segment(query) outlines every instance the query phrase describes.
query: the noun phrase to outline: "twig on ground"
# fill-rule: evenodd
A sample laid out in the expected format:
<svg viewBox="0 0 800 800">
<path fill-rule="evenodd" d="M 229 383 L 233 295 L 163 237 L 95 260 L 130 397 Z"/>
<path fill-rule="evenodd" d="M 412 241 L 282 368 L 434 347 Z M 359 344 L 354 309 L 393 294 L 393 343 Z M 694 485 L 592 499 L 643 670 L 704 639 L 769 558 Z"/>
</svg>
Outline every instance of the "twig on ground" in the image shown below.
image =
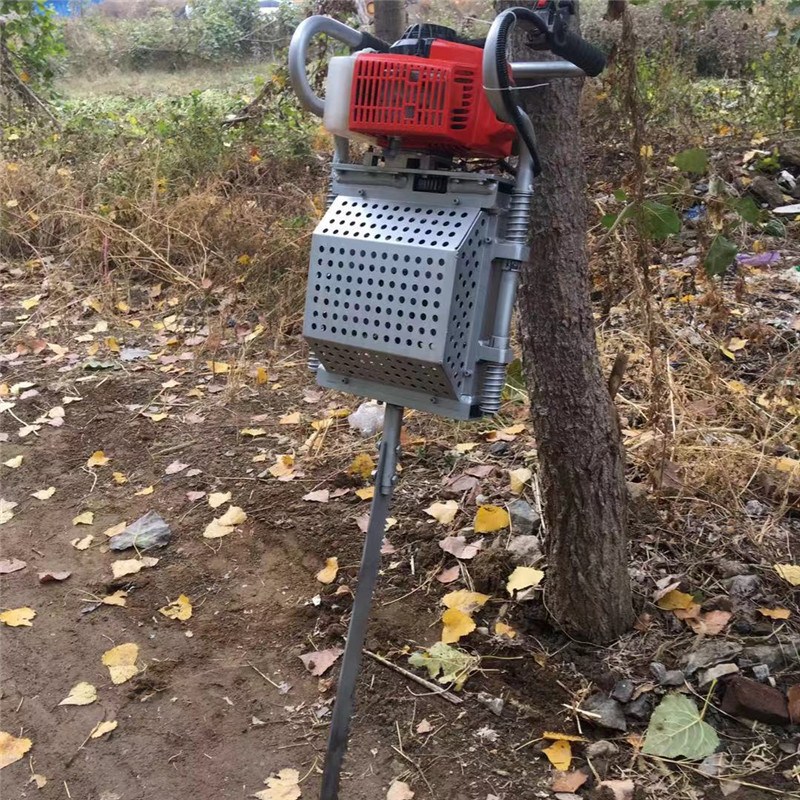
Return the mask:
<svg viewBox="0 0 800 800">
<path fill-rule="evenodd" d="M 365 649 L 363 653 L 377 662 L 397 672 L 407 678 L 423 686 L 431 691 L 431 693 L 441 697 L 454 705 L 459 705 L 463 703 L 462 699 L 451 692 L 442 688 L 431 682 L 391 662 L 372 652 Z"/>
</svg>

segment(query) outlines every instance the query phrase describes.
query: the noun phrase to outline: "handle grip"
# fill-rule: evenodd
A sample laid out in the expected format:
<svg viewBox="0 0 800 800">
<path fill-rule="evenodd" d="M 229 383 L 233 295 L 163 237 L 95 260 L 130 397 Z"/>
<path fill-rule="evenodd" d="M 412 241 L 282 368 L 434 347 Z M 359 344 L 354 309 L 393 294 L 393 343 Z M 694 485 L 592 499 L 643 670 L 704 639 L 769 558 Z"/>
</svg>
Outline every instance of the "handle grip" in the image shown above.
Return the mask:
<svg viewBox="0 0 800 800">
<path fill-rule="evenodd" d="M 549 45 L 552 52 L 576 65 L 591 77 L 595 77 L 603 71 L 606 65 L 606 58 L 603 52 L 597 47 L 573 32 L 565 31 L 561 37 L 550 37 Z"/>
</svg>

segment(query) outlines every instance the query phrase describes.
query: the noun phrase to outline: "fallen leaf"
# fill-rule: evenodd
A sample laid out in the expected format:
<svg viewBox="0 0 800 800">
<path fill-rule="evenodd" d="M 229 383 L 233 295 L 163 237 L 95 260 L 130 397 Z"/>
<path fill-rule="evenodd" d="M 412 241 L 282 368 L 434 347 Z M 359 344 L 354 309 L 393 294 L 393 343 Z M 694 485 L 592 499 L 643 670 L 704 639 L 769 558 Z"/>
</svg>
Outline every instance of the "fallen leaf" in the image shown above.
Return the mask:
<svg viewBox="0 0 800 800">
<path fill-rule="evenodd" d="M 748 342 L 748 339 L 743 339 L 736 337 L 732 337 L 729 341 L 727 345 L 727 349 L 732 352 L 736 352 L 744 349 Z"/>
<path fill-rule="evenodd" d="M 112 473 L 112 478 L 114 482 L 118 485 L 122 485 L 128 482 L 127 477 L 121 472 L 116 471 Z"/>
<path fill-rule="evenodd" d="M 258 800 L 298 800 L 301 796 L 301 790 L 299 784 L 300 777 L 298 769 L 281 769 L 277 774 L 266 779 L 265 783 L 268 788 L 258 792 L 253 795 Z"/>
<path fill-rule="evenodd" d="M 104 721 L 97 724 L 92 730 L 90 734 L 90 739 L 97 739 L 110 733 L 118 727 L 118 721 Z"/>
<path fill-rule="evenodd" d="M 43 571 L 38 573 L 38 579 L 40 583 L 57 582 L 63 581 L 70 577 L 71 572 L 67 571 Z"/>
<path fill-rule="evenodd" d="M 21 608 L 10 609 L 0 613 L 0 622 L 11 627 L 32 627 L 32 621 L 36 615 L 36 611 L 28 607 L 19 607 Z"/>
<path fill-rule="evenodd" d="M 668 758 L 676 758 L 683 757 L 694 760 L 700 760 L 713 753 L 719 745 L 719 739 L 713 728 L 703 720 L 694 702 L 686 696 L 674 692 L 665 696 L 653 713 L 647 730 L 643 748 L 643 753 Z"/>
<path fill-rule="evenodd" d="M 34 783 L 37 789 L 42 789 L 47 783 L 47 779 L 45 775 L 35 773 L 31 775 L 27 783 Z"/>
<path fill-rule="evenodd" d="M 672 589 L 657 601 L 656 605 L 663 610 L 688 609 L 694 604 L 694 596 L 680 591 L 676 589 Z"/>
<path fill-rule="evenodd" d="M 322 490 L 313 491 L 306 494 L 301 498 L 305 501 L 324 503 L 328 503 L 330 498 L 330 493 L 328 489 L 320 489 Z"/>
<path fill-rule="evenodd" d="M 74 548 L 82 551 L 88 549 L 91 545 L 94 540 L 94 536 L 91 533 L 82 538 L 77 538 L 73 539 L 70 543 Z"/>
<path fill-rule="evenodd" d="M 550 787 L 552 792 L 560 792 L 573 793 L 587 781 L 589 776 L 580 770 L 558 773 L 554 775 Z"/>
<path fill-rule="evenodd" d="M 48 499 L 53 496 L 56 490 L 55 487 L 51 486 L 46 489 L 41 490 L 31 493 L 31 496 L 39 500 L 43 501 Z"/>
<path fill-rule="evenodd" d="M 386 800 L 412 800 L 415 794 L 407 783 L 394 779 L 387 792 Z"/>
<path fill-rule="evenodd" d="M 9 574 L 21 570 L 27 566 L 27 562 L 14 558 L 9 559 L 0 560 L 0 574 Z"/>
<path fill-rule="evenodd" d="M 360 477 L 365 480 L 369 479 L 375 469 L 375 463 L 370 455 L 364 452 L 357 454 L 347 469 L 348 474 Z"/>
<path fill-rule="evenodd" d="M 454 500 L 448 500 L 444 502 L 436 502 L 424 510 L 426 513 L 439 523 L 445 525 L 452 523 L 458 511 L 459 507 L 458 503 Z"/>
<path fill-rule="evenodd" d="M 460 443 L 455 445 L 454 448 L 457 452 L 462 454 L 470 452 L 480 445 L 476 442 L 469 442 L 467 443 Z"/>
<path fill-rule="evenodd" d="M 110 538 L 119 534 L 123 532 L 127 527 L 127 521 L 123 521 L 110 527 L 103 532 L 103 535 Z"/>
<path fill-rule="evenodd" d="M 773 619 L 779 620 L 788 619 L 790 616 L 790 610 L 781 607 L 775 608 L 767 608 L 761 607 L 756 610 L 763 616 Z"/>
<path fill-rule="evenodd" d="M 447 584 L 456 580 L 460 575 L 460 565 L 457 564 L 449 568 L 443 570 L 436 575 L 436 580 L 443 584 Z"/>
<path fill-rule="evenodd" d="M 160 608 L 159 613 L 168 618 L 174 620 L 185 621 L 191 618 L 193 609 L 190 599 L 185 595 L 181 593 L 176 600 Z"/>
<path fill-rule="evenodd" d="M 213 492 L 208 497 L 208 505 L 212 508 L 216 509 L 223 504 L 231 500 L 232 494 L 229 490 L 228 492 Z"/>
<path fill-rule="evenodd" d="M 561 732 L 545 731 L 541 734 L 543 739 L 552 740 L 556 741 L 560 740 L 572 742 L 585 742 L 588 740 L 584 737 L 579 735 L 562 733 Z"/>
<path fill-rule="evenodd" d="M 440 684 L 452 684 L 456 690 L 460 690 L 468 678 L 478 667 L 480 659 L 467 653 L 442 642 L 437 642 L 428 649 L 420 652 L 413 653 L 408 660 L 412 666 L 426 668 L 431 678 L 436 678 Z"/>
<path fill-rule="evenodd" d="M 247 436 L 255 438 L 261 436 L 266 435 L 267 431 L 263 428 L 245 428 L 240 431 L 241 434 Z"/>
<path fill-rule="evenodd" d="M 188 468 L 189 464 L 180 462 L 179 460 L 175 460 L 168 465 L 165 469 L 165 474 L 170 475 L 176 474 Z"/>
<path fill-rule="evenodd" d="M 247 519 L 247 515 L 242 508 L 235 506 L 230 506 L 222 516 L 213 520 L 206 527 L 203 533 L 203 538 L 220 538 L 233 532 L 236 526 L 240 525 Z"/>
<path fill-rule="evenodd" d="M 775 564 L 774 569 L 778 575 L 789 583 L 794 586 L 800 585 L 800 566 L 792 564 Z"/>
<path fill-rule="evenodd" d="M 601 781 L 598 785 L 598 791 L 604 788 L 609 789 L 613 796 L 613 800 L 633 800 L 634 796 L 634 782 L 630 779 L 622 780 L 607 780 Z"/>
<path fill-rule="evenodd" d="M 461 589 L 448 593 L 442 597 L 441 602 L 447 609 L 458 609 L 469 614 L 481 607 L 490 599 L 490 595 L 470 591 L 465 589 Z"/>
<path fill-rule="evenodd" d="M 19 455 L 3 462 L 4 466 L 12 469 L 16 469 L 20 467 L 23 461 L 23 455 Z"/>
<path fill-rule="evenodd" d="M 331 557 L 326 560 L 325 567 L 316 574 L 316 579 L 323 584 L 329 584 L 334 581 L 338 573 L 338 557 Z"/>
<path fill-rule="evenodd" d="M 191 502 L 195 502 L 201 499 L 206 496 L 206 492 L 201 490 L 199 491 L 189 491 L 186 493 L 187 499 Z"/>
<path fill-rule="evenodd" d="M 503 622 L 499 621 L 495 623 L 494 630 L 495 635 L 505 637 L 509 639 L 514 639 L 517 635 L 517 631 L 513 627 Z"/>
<path fill-rule="evenodd" d="M 516 495 L 520 495 L 524 490 L 525 485 L 532 479 L 532 471 L 529 469 L 524 467 L 513 470 L 508 470 L 511 492 Z"/>
<path fill-rule="evenodd" d="M 557 771 L 568 771 L 571 763 L 572 755 L 570 742 L 565 740 L 556 740 L 548 747 L 543 749 L 542 751 Z"/>
<path fill-rule="evenodd" d="M 102 654 L 102 664 L 108 667 L 112 683 L 117 684 L 124 683 L 140 672 L 136 665 L 139 649 L 135 643 L 124 643 L 108 650 Z"/>
<path fill-rule="evenodd" d="M 478 507 L 473 526 L 476 533 L 489 533 L 501 530 L 510 526 L 510 518 L 506 509 L 495 505 L 483 505 Z"/>
<path fill-rule="evenodd" d="M 273 477 L 280 478 L 289 478 L 293 475 L 294 469 L 294 456 L 290 454 L 284 454 L 276 456 L 276 463 L 267 470 Z"/>
<path fill-rule="evenodd" d="M 279 419 L 279 424 L 284 425 L 297 425 L 301 423 L 301 413 L 298 411 L 281 416 Z"/>
<path fill-rule="evenodd" d="M 423 734 L 431 732 L 433 730 L 433 726 L 427 719 L 423 719 L 416 727 L 415 731 L 419 734 Z"/>
<path fill-rule="evenodd" d="M 4 524 L 11 520 L 14 516 L 13 509 L 17 507 L 19 503 L 12 501 L 8 501 L 4 499 L 0 498 L 0 524 Z"/>
<path fill-rule="evenodd" d="M 39 294 L 22 300 L 20 303 L 24 310 L 30 310 L 38 306 L 42 296 L 43 295 Z M 9 201 L 7 205 L 11 202 L 17 203 L 15 201 Z"/>
<path fill-rule="evenodd" d="M 544 572 L 535 568 L 522 566 L 518 566 L 512 572 L 507 581 L 506 588 L 509 594 L 514 597 L 516 592 L 531 588 L 538 586 L 544 577 Z"/>
<path fill-rule="evenodd" d="M 1 769 L 19 760 L 31 749 L 33 743 L 29 738 L 18 738 L 4 731 L 0 731 L 0 769 Z"/>
<path fill-rule="evenodd" d="M 118 578 L 133 574 L 137 574 L 141 569 L 155 566 L 160 559 L 152 557 L 145 556 L 140 559 L 136 559 L 118 560 L 112 563 L 111 567 L 114 578 Z"/>
<path fill-rule="evenodd" d="M 119 606 L 124 607 L 126 604 L 127 592 L 123 590 L 117 590 L 112 594 L 103 597 L 101 602 L 106 605 Z"/>
<path fill-rule="evenodd" d="M 481 541 L 469 544 L 468 545 L 464 536 L 449 536 L 439 542 L 439 547 L 444 551 L 462 560 L 469 560 L 475 557 L 481 549 L 482 545 Z"/>
<path fill-rule="evenodd" d="M 87 682 L 81 682 L 72 687 L 69 693 L 58 705 L 61 706 L 72 705 L 81 706 L 88 705 L 95 702 L 98 696 L 96 688 L 91 684 Z"/>
<path fill-rule="evenodd" d="M 86 462 L 87 467 L 91 468 L 99 466 L 103 466 L 109 463 L 110 458 L 106 457 L 102 450 L 98 450 L 93 453 Z"/>
<path fill-rule="evenodd" d="M 374 485 L 369 487 L 363 488 L 356 490 L 355 494 L 362 500 L 372 500 L 374 496 L 375 489 Z"/>
<path fill-rule="evenodd" d="M 722 610 L 715 610 L 702 614 L 699 618 L 695 619 L 691 618 L 686 620 L 690 628 L 697 634 L 713 636 L 722 632 L 729 622 L 732 615 L 731 612 Z"/>
<path fill-rule="evenodd" d="M 72 523 L 74 526 L 81 525 L 92 525 L 94 522 L 94 512 L 90 511 L 86 511 L 73 518 Z"/>
<path fill-rule="evenodd" d="M 154 488 L 153 484 L 143 488 L 135 492 L 133 496 L 148 496 L 154 494 Z"/>
<path fill-rule="evenodd" d="M 451 644 L 457 642 L 463 637 L 474 631 L 476 627 L 476 623 L 472 620 L 471 616 L 458 608 L 447 608 L 442 616 L 443 628 L 441 637 L 441 641 L 447 644 Z"/>
<path fill-rule="evenodd" d="M 224 374 L 230 372 L 230 364 L 224 362 L 212 361 L 207 361 L 206 365 L 210 371 L 214 374 Z"/>
<path fill-rule="evenodd" d="M 329 649 L 318 651 L 314 651 L 301 655 L 300 658 L 310 673 L 315 676 L 321 676 L 337 661 L 344 651 L 343 649 L 334 647 Z"/>
</svg>

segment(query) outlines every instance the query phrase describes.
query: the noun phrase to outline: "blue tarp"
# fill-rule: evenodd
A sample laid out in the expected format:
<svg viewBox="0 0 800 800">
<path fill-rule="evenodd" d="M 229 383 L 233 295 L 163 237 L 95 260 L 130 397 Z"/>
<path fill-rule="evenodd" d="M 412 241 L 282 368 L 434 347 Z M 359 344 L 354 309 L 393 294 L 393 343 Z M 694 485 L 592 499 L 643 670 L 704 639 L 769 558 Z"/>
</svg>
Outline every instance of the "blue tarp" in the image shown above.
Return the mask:
<svg viewBox="0 0 800 800">
<path fill-rule="evenodd" d="M 57 14 L 61 16 L 71 16 L 74 7 L 82 5 L 82 3 L 74 3 L 73 0 L 45 0 L 45 5 L 53 10 Z M 101 0 L 88 0 L 88 4 L 97 4 L 101 2 Z"/>
</svg>

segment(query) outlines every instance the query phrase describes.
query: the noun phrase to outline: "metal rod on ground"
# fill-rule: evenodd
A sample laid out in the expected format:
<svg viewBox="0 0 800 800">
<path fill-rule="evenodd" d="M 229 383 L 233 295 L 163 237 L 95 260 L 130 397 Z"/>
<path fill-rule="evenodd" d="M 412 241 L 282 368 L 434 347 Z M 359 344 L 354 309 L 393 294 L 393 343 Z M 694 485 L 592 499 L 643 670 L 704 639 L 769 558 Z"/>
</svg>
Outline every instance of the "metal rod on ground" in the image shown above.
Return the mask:
<svg viewBox="0 0 800 800">
<path fill-rule="evenodd" d="M 375 481 L 375 492 L 371 507 L 369 524 L 363 549 L 356 594 L 351 617 L 332 717 L 322 781 L 321 800 L 338 800 L 340 775 L 348 741 L 350 723 L 353 711 L 354 692 L 360 665 L 374 589 L 380 565 L 380 554 L 391 497 L 396 477 L 396 464 L 399 451 L 403 412 L 403 408 L 387 403 Z"/>
</svg>

